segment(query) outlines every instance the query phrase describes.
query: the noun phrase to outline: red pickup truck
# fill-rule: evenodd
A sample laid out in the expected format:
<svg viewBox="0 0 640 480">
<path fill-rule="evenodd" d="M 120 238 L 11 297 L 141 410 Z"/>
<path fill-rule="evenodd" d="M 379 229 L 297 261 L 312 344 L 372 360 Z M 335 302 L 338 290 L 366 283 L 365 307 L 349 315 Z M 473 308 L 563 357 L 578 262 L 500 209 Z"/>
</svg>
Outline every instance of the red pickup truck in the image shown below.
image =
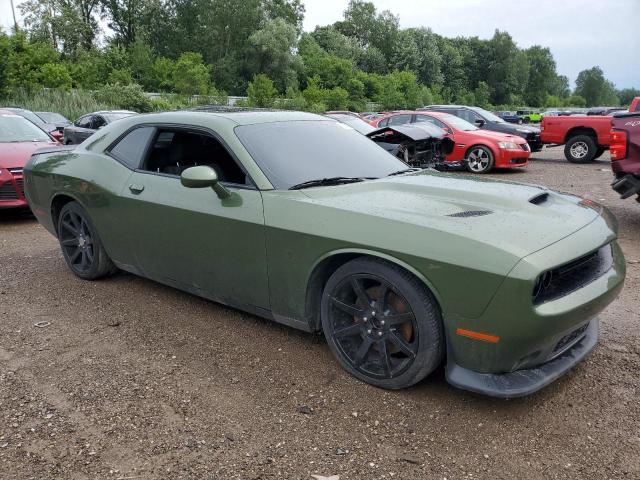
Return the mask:
<svg viewBox="0 0 640 480">
<path fill-rule="evenodd" d="M 604 151 L 609 147 L 612 116 L 545 116 L 541 123 L 541 141 L 545 144 L 565 145 L 564 152 L 566 159 L 573 163 L 587 163 L 601 156 Z M 640 112 L 640 97 L 635 97 L 630 106 L 629 112 Z"/>
<path fill-rule="evenodd" d="M 624 199 L 637 194 L 636 200 L 640 203 L 640 108 L 634 111 L 616 114 L 612 119 L 611 141 L 610 145 L 611 165 L 615 177 L 611 187 Z"/>
</svg>

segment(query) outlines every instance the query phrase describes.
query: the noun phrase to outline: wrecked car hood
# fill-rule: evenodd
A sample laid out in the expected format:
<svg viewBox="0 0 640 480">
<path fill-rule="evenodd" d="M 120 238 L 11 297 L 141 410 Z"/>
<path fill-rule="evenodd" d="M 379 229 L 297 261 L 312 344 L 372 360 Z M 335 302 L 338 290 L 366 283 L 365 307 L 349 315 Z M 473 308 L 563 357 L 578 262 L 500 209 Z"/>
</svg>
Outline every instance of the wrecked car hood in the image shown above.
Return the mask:
<svg viewBox="0 0 640 480">
<path fill-rule="evenodd" d="M 377 129 L 365 135 L 375 141 L 381 141 L 387 143 L 397 143 L 401 141 L 421 141 L 433 139 L 434 140 L 440 140 L 444 138 L 446 134 L 444 130 L 436 126 L 424 123 L 419 124 L 403 125 L 396 125 Z"/>
</svg>

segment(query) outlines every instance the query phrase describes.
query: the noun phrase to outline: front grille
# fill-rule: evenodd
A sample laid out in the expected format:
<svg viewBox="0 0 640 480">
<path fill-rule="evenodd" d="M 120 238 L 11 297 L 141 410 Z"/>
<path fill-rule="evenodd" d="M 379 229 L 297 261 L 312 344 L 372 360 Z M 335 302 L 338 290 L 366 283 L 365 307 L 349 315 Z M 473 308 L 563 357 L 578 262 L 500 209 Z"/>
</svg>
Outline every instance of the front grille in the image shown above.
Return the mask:
<svg viewBox="0 0 640 480">
<path fill-rule="evenodd" d="M 17 186 L 18 192 L 19 190 L 20 195 L 24 196 L 24 182 L 23 178 L 17 178 L 19 179 L 15 179 Z"/>
<path fill-rule="evenodd" d="M 18 194 L 14 187 L 12 183 L 8 182 L 0 186 L 0 200 L 18 200 Z"/>
<path fill-rule="evenodd" d="M 539 276 L 534 287 L 532 295 L 534 306 L 563 297 L 587 285 L 603 275 L 613 267 L 613 256 L 611 244 L 607 244 L 596 251 L 549 271 L 545 272 Z"/>
<path fill-rule="evenodd" d="M 589 323 L 588 323 L 571 332 L 560 339 L 554 348 L 552 355 L 558 354 L 569 347 L 585 333 L 588 327 Z"/>
<path fill-rule="evenodd" d="M 516 157 L 518 158 L 512 158 L 510 161 L 511 164 L 519 164 L 526 163 L 528 159 L 524 158 Z"/>
<path fill-rule="evenodd" d="M 8 171 L 14 175 L 22 174 L 23 173 L 23 169 L 21 168 L 8 168 Z"/>
</svg>

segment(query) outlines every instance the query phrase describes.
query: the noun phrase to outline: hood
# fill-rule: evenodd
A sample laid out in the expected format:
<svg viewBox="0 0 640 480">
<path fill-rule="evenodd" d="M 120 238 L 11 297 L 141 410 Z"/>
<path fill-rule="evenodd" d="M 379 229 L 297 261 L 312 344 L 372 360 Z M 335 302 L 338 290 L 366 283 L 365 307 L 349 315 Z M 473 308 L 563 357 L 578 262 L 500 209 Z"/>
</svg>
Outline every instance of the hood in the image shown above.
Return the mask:
<svg viewBox="0 0 640 480">
<path fill-rule="evenodd" d="M 466 132 L 464 133 L 470 133 L 497 141 L 508 141 L 513 142 L 517 144 L 523 144 L 527 142 L 521 136 L 508 133 L 492 131 L 488 130 L 480 130 L 480 129 L 476 131 Z"/>
<path fill-rule="evenodd" d="M 538 186 L 427 171 L 334 187 L 326 187 L 303 190 L 309 202 L 345 212 L 376 217 L 375 226 L 379 231 L 394 232 L 394 237 L 430 238 L 424 235 L 426 230 L 433 230 L 435 238 L 446 239 L 441 247 L 430 245 L 430 249 L 459 248 L 461 252 L 482 254 L 482 247 L 499 250 L 512 257 L 503 261 L 512 266 L 513 258 L 520 259 L 570 235 L 596 219 L 600 213 L 579 203 L 581 199 L 573 196 L 560 194 Z"/>
<path fill-rule="evenodd" d="M 526 125 L 517 125 L 506 122 L 500 124 L 502 128 L 512 134 L 521 136 L 521 135 L 529 133 L 536 134 L 540 134 L 540 129 L 538 128 Z"/>
<path fill-rule="evenodd" d="M 61 144 L 52 141 L 50 142 L 19 142 L 13 143 L 9 142 L 5 143 L 0 143 L 0 168 L 22 168 L 31 157 L 32 153 L 41 148 L 48 147 L 54 147 Z"/>
</svg>

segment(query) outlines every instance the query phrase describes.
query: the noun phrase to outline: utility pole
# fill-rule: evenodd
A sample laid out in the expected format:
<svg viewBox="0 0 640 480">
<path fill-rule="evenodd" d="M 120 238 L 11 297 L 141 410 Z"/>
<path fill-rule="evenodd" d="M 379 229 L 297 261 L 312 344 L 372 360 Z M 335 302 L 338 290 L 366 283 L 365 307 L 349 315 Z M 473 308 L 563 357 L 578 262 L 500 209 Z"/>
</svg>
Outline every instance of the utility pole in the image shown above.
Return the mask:
<svg viewBox="0 0 640 480">
<path fill-rule="evenodd" d="M 16 17 L 14 4 L 13 0 L 10 0 L 11 7 L 14 21 L 14 28 L 16 32 L 19 30 L 19 29 Z"/>
</svg>

